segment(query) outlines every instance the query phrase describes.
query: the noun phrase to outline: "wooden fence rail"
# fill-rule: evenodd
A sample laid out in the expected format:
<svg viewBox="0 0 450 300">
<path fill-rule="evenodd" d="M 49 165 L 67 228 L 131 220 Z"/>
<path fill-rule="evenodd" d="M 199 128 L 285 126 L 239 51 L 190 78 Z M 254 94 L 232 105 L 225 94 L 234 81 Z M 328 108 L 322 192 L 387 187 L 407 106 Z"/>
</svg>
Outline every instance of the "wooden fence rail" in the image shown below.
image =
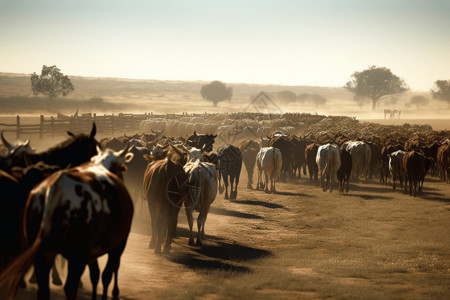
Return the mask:
<svg viewBox="0 0 450 300">
<path fill-rule="evenodd" d="M 139 131 L 139 126 L 142 120 L 158 117 L 164 117 L 164 115 L 158 116 L 150 113 L 140 114 L 128 114 L 120 113 L 116 115 L 99 115 L 90 113 L 79 116 L 69 116 L 59 115 L 56 117 L 44 117 L 44 115 L 40 115 L 40 120 L 38 124 L 22 124 L 20 115 L 16 115 L 16 123 L 10 124 L 0 123 L 0 130 L 4 132 L 15 132 L 18 140 L 21 136 L 38 135 L 41 139 L 47 136 L 52 136 L 65 135 L 67 131 L 71 131 L 75 133 L 86 132 L 90 132 L 94 121 L 96 124 L 98 133 L 106 135 L 112 135 L 116 133 L 129 132 L 135 132 Z"/>
</svg>

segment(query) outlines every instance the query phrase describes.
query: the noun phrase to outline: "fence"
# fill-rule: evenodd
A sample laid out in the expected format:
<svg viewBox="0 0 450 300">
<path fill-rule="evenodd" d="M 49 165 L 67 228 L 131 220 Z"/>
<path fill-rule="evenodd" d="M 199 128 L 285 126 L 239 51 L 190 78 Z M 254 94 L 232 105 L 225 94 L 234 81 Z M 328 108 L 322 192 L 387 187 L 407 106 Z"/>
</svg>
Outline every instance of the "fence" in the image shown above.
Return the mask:
<svg viewBox="0 0 450 300">
<path fill-rule="evenodd" d="M 50 117 L 45 117 L 41 114 L 39 124 L 21 124 L 21 117 L 17 115 L 15 124 L 10 124 L 0 123 L 0 130 L 7 132 L 15 132 L 18 140 L 21 136 L 38 135 L 41 139 L 47 136 L 65 135 L 68 130 L 76 133 L 84 132 L 89 133 L 95 121 L 98 134 L 112 135 L 119 132 L 137 132 L 141 121 L 150 118 L 161 117 L 174 118 L 178 116 L 174 115 L 155 115 L 151 113 L 137 114 L 129 114 L 123 113 L 107 115 L 100 115 L 88 113 L 80 116 L 67 116 L 59 114 L 56 118 L 52 116 Z"/>
</svg>

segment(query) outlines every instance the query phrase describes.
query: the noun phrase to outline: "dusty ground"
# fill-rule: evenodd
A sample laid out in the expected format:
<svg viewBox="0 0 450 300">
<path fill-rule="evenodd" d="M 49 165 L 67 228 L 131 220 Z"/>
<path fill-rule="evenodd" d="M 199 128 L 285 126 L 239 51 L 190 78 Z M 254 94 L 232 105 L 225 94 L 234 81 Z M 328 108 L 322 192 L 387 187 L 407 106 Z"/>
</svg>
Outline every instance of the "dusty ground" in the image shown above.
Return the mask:
<svg viewBox="0 0 450 300">
<path fill-rule="evenodd" d="M 206 225 L 207 238 L 202 248 L 188 246 L 186 215 L 180 211 L 178 231 L 171 254 L 167 256 L 156 255 L 147 247 L 150 240 L 146 207 L 138 207 L 136 223 L 123 256 L 119 274 L 120 299 L 221 299 L 225 298 L 304 299 L 450 299 L 450 185 L 440 182 L 435 178 L 427 177 L 422 195 L 414 198 L 375 182 L 351 184 L 349 194 L 323 192 L 306 178 L 277 185 L 278 193 L 272 194 L 246 189 L 246 175 L 243 167 L 237 201 L 229 201 L 218 195 L 212 206 Z M 89 299 L 91 289 L 87 269 L 82 279 L 85 288 L 79 290 L 79 299 Z M 20 292 L 18 299 L 35 298 L 36 285 L 30 284 L 28 288 Z M 62 287 L 52 286 L 52 299 L 63 299 Z"/>
</svg>

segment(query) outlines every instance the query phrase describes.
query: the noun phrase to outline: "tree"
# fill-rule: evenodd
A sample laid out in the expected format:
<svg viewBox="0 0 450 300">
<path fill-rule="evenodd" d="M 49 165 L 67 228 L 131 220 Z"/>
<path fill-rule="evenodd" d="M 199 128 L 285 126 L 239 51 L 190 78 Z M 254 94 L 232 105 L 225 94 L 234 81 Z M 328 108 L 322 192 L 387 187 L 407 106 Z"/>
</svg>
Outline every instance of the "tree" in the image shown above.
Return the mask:
<svg viewBox="0 0 450 300">
<path fill-rule="evenodd" d="M 280 91 L 275 93 L 275 97 L 279 100 L 283 102 L 288 103 L 294 102 L 298 99 L 297 98 L 296 94 L 291 91 L 287 90 L 283 90 L 285 91 Z"/>
<path fill-rule="evenodd" d="M 213 81 L 209 84 L 205 85 L 202 86 L 201 91 L 201 96 L 205 99 L 213 102 L 215 107 L 216 105 L 217 107 L 217 103 L 222 101 L 231 99 L 232 95 L 232 88 L 230 87 L 226 87 L 226 85 L 219 81 Z"/>
<path fill-rule="evenodd" d="M 47 96 L 52 99 L 61 95 L 65 96 L 74 90 L 74 86 L 68 76 L 61 73 L 59 69 L 55 66 L 49 66 L 43 65 L 41 73 L 42 74 L 38 76 L 35 72 L 31 76 L 31 80 L 32 90 L 35 95 L 42 94 Z"/>
<path fill-rule="evenodd" d="M 408 90 L 409 88 L 404 81 L 392 73 L 389 68 L 372 66 L 368 69 L 361 72 L 353 72 L 351 81 L 346 83 L 345 87 L 359 97 L 366 97 L 372 99 L 372 110 L 376 110 L 376 105 L 379 99 L 385 96 L 402 93 Z"/>
<path fill-rule="evenodd" d="M 420 109 L 420 106 L 424 105 L 428 105 L 429 101 L 427 98 L 421 95 L 415 95 L 417 96 L 413 96 L 410 100 L 410 102 L 412 105 L 416 105 L 417 109 Z"/>
<path fill-rule="evenodd" d="M 445 101 L 448 103 L 448 107 L 450 110 L 450 80 L 437 80 L 435 83 L 435 87 L 431 90 L 433 98 L 433 99 L 437 99 Z"/>
</svg>

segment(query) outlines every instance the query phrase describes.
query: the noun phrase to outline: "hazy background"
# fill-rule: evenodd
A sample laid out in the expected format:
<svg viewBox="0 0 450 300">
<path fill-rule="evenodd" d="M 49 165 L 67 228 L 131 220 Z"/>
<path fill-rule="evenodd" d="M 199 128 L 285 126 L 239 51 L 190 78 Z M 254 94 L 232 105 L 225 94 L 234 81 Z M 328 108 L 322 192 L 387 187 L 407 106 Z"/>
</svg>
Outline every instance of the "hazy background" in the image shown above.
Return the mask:
<svg viewBox="0 0 450 300">
<path fill-rule="evenodd" d="M 42 65 L 56 65 L 67 75 L 167 80 L 220 80 L 226 83 L 249 83 L 341 87 L 348 81 L 352 73 L 374 65 L 390 68 L 394 74 L 405 80 L 412 90 L 428 91 L 436 80 L 450 78 L 450 41 L 449 37 L 450 19 L 450 2 L 446 0 L 380 0 L 376 1 L 346 0 L 293 1 L 283 0 L 210 1 L 206 0 L 123 1 L 89 0 L 66 1 L 54 0 L 0 0 L 0 72 L 26 73 L 40 72 Z"/>
</svg>

